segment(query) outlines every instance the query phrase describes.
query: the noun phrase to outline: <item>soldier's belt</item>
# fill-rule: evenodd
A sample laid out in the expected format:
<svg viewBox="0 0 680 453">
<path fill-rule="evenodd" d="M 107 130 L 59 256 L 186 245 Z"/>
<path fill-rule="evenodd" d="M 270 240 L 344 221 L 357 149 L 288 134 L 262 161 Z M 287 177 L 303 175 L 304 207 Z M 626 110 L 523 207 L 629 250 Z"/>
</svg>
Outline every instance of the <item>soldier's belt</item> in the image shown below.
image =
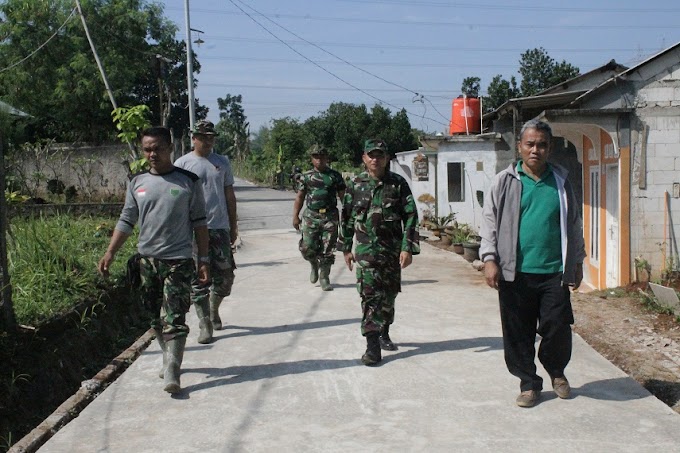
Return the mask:
<svg viewBox="0 0 680 453">
<path fill-rule="evenodd" d="M 332 210 L 336 208 L 321 208 L 319 209 L 307 208 L 311 210 L 310 211 L 322 214 L 324 214 L 331 211 Z"/>
</svg>

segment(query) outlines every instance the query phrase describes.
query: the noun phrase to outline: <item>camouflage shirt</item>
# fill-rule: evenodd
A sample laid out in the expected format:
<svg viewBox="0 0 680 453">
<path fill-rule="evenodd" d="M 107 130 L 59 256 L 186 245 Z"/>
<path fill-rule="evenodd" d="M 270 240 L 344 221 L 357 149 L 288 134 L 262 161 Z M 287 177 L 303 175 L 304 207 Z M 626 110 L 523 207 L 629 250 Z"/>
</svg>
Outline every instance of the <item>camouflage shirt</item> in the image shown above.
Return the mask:
<svg viewBox="0 0 680 453">
<path fill-rule="evenodd" d="M 329 209 L 337 207 L 337 193 L 346 189 L 346 185 L 341 175 L 337 171 L 327 168 L 322 172 L 312 170 L 304 173 L 299 177 L 298 190 L 303 190 L 306 194 L 305 201 L 307 208 L 317 211 L 320 209 Z"/>
<path fill-rule="evenodd" d="M 340 248 L 342 252 L 352 251 L 353 238 L 356 233 L 356 241 L 355 260 L 362 266 L 373 267 L 394 262 L 402 251 L 410 252 L 414 255 L 420 252 L 418 231 L 417 233 L 418 217 L 415 202 L 407 182 L 403 177 L 388 171 L 382 180 L 373 179 L 364 171 L 350 182 L 343 201 L 342 217 L 340 233 Z"/>
</svg>

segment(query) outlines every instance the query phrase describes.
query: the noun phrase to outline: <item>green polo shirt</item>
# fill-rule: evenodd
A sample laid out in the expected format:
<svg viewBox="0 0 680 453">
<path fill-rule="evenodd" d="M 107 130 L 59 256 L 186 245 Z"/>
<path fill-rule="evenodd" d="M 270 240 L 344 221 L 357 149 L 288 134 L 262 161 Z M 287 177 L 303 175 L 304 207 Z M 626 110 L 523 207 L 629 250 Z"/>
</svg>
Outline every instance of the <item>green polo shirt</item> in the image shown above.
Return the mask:
<svg viewBox="0 0 680 453">
<path fill-rule="evenodd" d="M 520 176 L 522 188 L 518 242 L 517 247 L 517 271 L 524 273 L 548 274 L 562 271 L 561 233 L 560 228 L 560 205 L 557 184 L 552 168 L 549 164 L 546 170 L 538 181 L 534 180 L 523 171 L 521 160 L 517 165 L 517 170 Z"/>
</svg>

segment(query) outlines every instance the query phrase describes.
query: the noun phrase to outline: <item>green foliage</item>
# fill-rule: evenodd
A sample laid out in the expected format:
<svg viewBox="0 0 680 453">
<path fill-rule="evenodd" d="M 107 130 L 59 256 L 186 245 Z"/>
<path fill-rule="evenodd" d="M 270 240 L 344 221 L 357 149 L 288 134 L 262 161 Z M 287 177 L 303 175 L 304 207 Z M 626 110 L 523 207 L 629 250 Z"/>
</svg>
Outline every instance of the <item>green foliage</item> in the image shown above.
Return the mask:
<svg viewBox="0 0 680 453">
<path fill-rule="evenodd" d="M 134 174 L 139 173 L 147 170 L 151 167 L 147 159 L 143 157 L 139 157 L 141 158 L 136 159 L 129 163 L 130 174 Z"/>
<path fill-rule="evenodd" d="M 518 89 L 516 77 L 512 75 L 508 81 L 501 74 L 495 75 L 487 87 L 487 96 L 483 97 L 484 114 L 493 111 L 512 98 L 532 96 L 542 91 L 579 75 L 579 68 L 572 65 L 564 60 L 558 62 L 548 55 L 547 51 L 543 47 L 528 50 L 521 54 L 518 71 L 522 78 Z M 467 77 L 463 82 L 462 92 L 478 90 L 480 81 L 478 77 Z"/>
<path fill-rule="evenodd" d="M 369 113 L 364 105 L 357 105 L 345 103 L 333 103 L 327 110 L 302 122 L 289 117 L 273 120 L 271 128 L 261 127 L 251 140 L 251 154 L 260 155 L 262 159 L 256 159 L 250 162 L 259 166 L 261 170 L 270 172 L 270 177 L 279 169 L 278 153 L 282 150 L 281 166 L 285 170 L 297 166 L 308 168 L 310 164 L 307 150 L 313 143 L 319 143 L 330 151 L 333 169 L 357 169 L 362 165 L 363 143 L 368 138 L 381 138 L 387 142 L 390 153 L 416 149 L 418 145 L 405 110 L 401 110 L 394 115 L 385 107 L 376 104 Z"/>
<path fill-rule="evenodd" d="M 465 96 L 470 97 L 475 97 L 475 98 L 479 96 L 481 78 L 477 77 L 467 77 L 462 81 L 461 91 Z"/>
<path fill-rule="evenodd" d="M 437 228 L 444 228 L 451 224 L 451 223 L 455 221 L 456 215 L 455 213 L 450 213 L 449 215 L 437 217 L 435 222 Z"/>
<path fill-rule="evenodd" d="M 453 243 L 462 243 L 469 242 L 475 234 L 474 229 L 468 224 L 463 223 L 461 224 L 456 224 L 453 229 L 452 240 Z"/>
<path fill-rule="evenodd" d="M 510 99 L 519 97 L 521 94 L 519 89 L 517 86 L 516 78 L 512 76 L 509 81 L 502 78 L 503 77 L 499 74 L 494 76 L 487 89 L 487 96 L 484 97 L 483 104 L 485 113 L 493 111 Z"/>
<path fill-rule="evenodd" d="M 233 96 L 228 93 L 225 98 L 217 98 L 220 120 L 216 126 L 219 135 L 216 140 L 215 145 L 215 150 L 230 157 L 238 161 L 242 161 L 249 153 L 249 147 L 248 138 L 250 133 L 249 128 L 249 124 L 246 119 L 242 105 L 242 95 Z"/>
<path fill-rule="evenodd" d="M 30 197 L 26 195 L 21 194 L 19 191 L 13 191 L 5 190 L 5 197 L 7 202 L 10 203 L 21 203 L 29 199 L 30 199 Z"/>
<path fill-rule="evenodd" d="M 150 108 L 145 105 L 138 105 L 130 107 L 121 107 L 114 109 L 111 113 L 116 129 L 120 132 L 116 135 L 120 140 L 127 144 L 135 144 L 141 131 L 151 126 L 149 119 L 151 112 Z"/>
<path fill-rule="evenodd" d="M 13 300 L 17 322 L 21 324 L 35 325 L 57 314 L 67 311 L 83 300 L 96 297 L 100 293 L 97 282 L 101 280 L 96 271 L 97 263 L 105 251 L 109 241 L 109 234 L 101 235 L 103 223 L 107 232 L 112 232 L 116 220 L 97 217 L 86 217 L 76 218 L 66 215 L 59 216 L 31 219 L 14 219 L 11 225 L 8 240 L 8 269 L 12 278 Z M 123 277 L 125 271 L 126 258 L 134 253 L 136 237 L 131 237 L 118 254 L 111 269 L 111 274 L 114 279 Z"/>
<path fill-rule="evenodd" d="M 522 81 L 520 85 L 522 96 L 530 96 L 576 76 L 579 74 L 579 68 L 572 65 L 563 60 L 562 62 L 558 63 L 550 56 L 543 47 L 528 50 L 522 54 L 519 63 L 519 72 L 522 77 Z"/>
<path fill-rule="evenodd" d="M 34 130 L 31 142 L 38 137 L 52 137 L 62 141 L 78 141 L 99 142 L 114 138 L 114 132 L 109 123 L 111 105 L 90 47 L 77 14 L 72 14 L 75 5 L 72 0 L 6 0 L 0 3 L 0 37 L 0 60 L 8 66 L 18 62 L 45 43 L 36 55 L 0 74 L 0 95 L 4 101 L 32 115 L 30 130 Z M 163 16 L 163 5 L 142 0 L 96 1 L 81 2 L 93 40 L 118 105 L 147 105 L 154 109 L 151 123 L 168 125 L 179 132 L 188 128 L 186 76 L 186 49 L 182 41 L 174 38 L 178 28 Z M 205 107 L 198 105 L 197 116 L 205 115 Z M 200 73 L 200 64 L 194 59 L 194 70 Z M 54 39 L 49 39 L 63 24 L 64 26 Z"/>
</svg>

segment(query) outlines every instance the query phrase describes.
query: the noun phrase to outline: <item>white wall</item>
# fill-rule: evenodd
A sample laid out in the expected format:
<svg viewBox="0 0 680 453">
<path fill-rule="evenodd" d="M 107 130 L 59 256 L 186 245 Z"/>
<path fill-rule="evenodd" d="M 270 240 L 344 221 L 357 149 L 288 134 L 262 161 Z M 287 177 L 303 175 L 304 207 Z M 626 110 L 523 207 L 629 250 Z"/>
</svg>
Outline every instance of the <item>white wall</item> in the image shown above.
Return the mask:
<svg viewBox="0 0 680 453">
<path fill-rule="evenodd" d="M 635 105 L 638 124 L 633 127 L 641 131 L 633 134 L 631 145 L 632 159 L 631 203 L 631 253 L 633 257 L 640 256 L 649 262 L 652 267 L 652 278 L 658 278 L 664 266 L 664 250 L 667 262 L 671 256 L 671 243 L 675 234 L 680 242 L 680 198 L 674 197 L 673 188 L 674 183 L 680 184 L 680 103 L 680 72 L 673 71 L 662 77 L 655 77 L 640 84 L 635 96 Z M 639 188 L 639 180 L 642 170 L 646 165 L 646 171 L 641 175 L 645 178 L 646 188 Z M 668 209 L 665 204 L 665 191 L 670 195 Z M 645 127 L 649 129 L 646 136 L 641 132 Z M 658 68 L 651 73 L 658 73 L 664 68 Z M 668 227 L 663 223 L 668 218 Z"/>
<path fill-rule="evenodd" d="M 120 200 L 124 199 L 127 180 L 127 172 L 122 163 L 127 153 L 127 147 L 119 145 L 88 147 L 70 147 L 59 145 L 52 145 L 50 153 L 50 158 L 46 160 L 44 154 L 24 152 L 20 161 L 14 163 L 20 167 L 16 169 L 24 174 L 32 187 L 37 187 L 37 196 L 45 196 L 47 189 L 46 181 L 52 179 L 59 179 L 66 187 L 73 186 L 78 190 L 77 201 L 101 201 Z M 37 172 L 43 179 L 38 180 L 33 177 Z M 38 158 L 39 164 L 35 165 Z"/>
<path fill-rule="evenodd" d="M 426 192 L 437 198 L 438 216 L 445 216 L 452 212 L 456 214 L 457 222 L 470 224 L 475 230 L 479 231 L 482 207 L 478 203 L 475 191 L 480 190 L 486 193 L 493 177 L 497 172 L 506 167 L 514 160 L 514 150 L 496 150 L 496 140 L 467 138 L 458 142 L 449 138 L 440 140 L 438 152 L 428 152 L 429 181 L 413 181 L 411 176 L 413 159 L 417 156 L 418 151 L 399 152 L 396 159 L 391 162 L 391 169 L 405 177 L 409 182 L 415 199 Z M 465 164 L 464 193 L 464 202 L 448 202 L 448 181 L 447 164 L 451 162 L 461 162 Z M 423 211 L 427 206 L 422 203 L 416 202 L 421 220 Z M 481 163 L 481 170 L 477 169 L 477 162 Z M 437 181 L 435 189 L 435 177 Z"/>
</svg>

